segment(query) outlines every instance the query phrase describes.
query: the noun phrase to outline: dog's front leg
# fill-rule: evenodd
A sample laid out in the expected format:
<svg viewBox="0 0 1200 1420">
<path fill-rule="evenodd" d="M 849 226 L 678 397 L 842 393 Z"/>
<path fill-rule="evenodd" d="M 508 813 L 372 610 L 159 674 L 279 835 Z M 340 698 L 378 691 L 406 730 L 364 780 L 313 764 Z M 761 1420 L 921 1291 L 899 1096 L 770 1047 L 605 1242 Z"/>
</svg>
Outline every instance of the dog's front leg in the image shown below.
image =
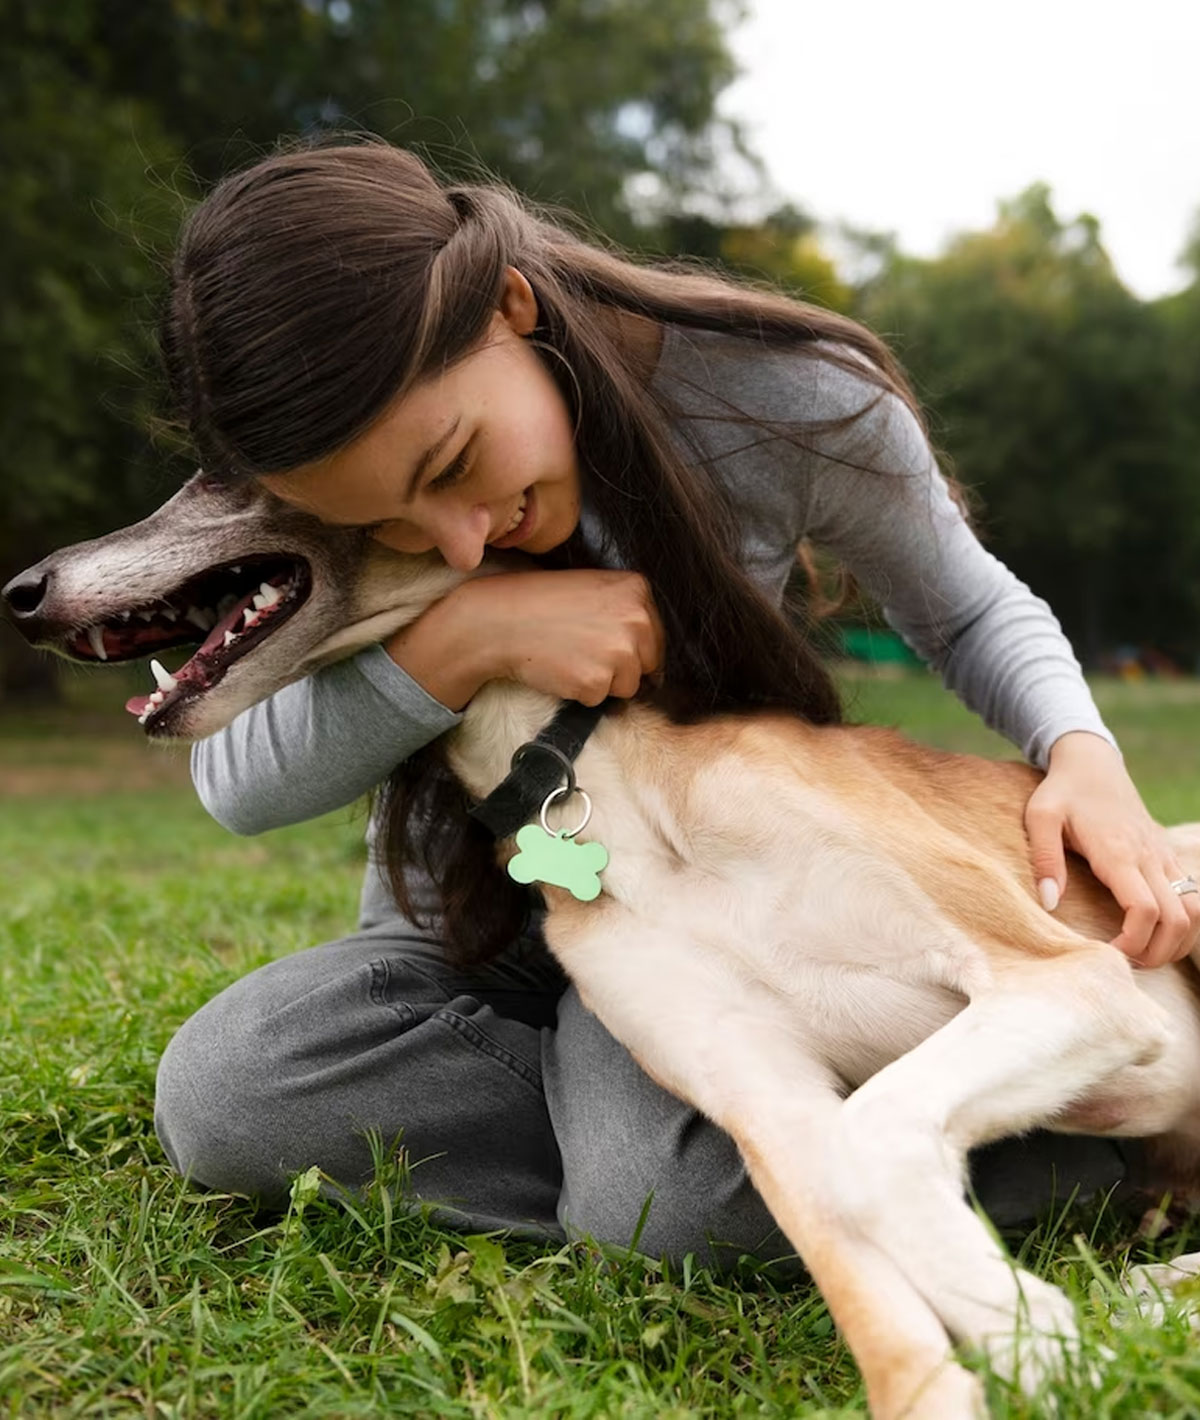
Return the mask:
<svg viewBox="0 0 1200 1420">
<path fill-rule="evenodd" d="M 658 1083 L 705 1113 L 735 1138 L 756 1188 L 813 1276 L 863 1374 L 872 1413 L 876 1420 L 973 1420 L 984 1412 L 977 1381 L 954 1362 L 946 1328 L 898 1266 L 847 1219 L 834 1186 L 829 1154 L 842 1104 L 835 1081 L 797 1037 L 795 1022 L 782 1002 L 758 985 L 737 979 L 720 953 L 670 935 L 658 924 L 635 919 L 612 904 L 593 911 L 554 913 L 547 927 L 548 941 L 579 988 L 583 1000 Z"/>
</svg>

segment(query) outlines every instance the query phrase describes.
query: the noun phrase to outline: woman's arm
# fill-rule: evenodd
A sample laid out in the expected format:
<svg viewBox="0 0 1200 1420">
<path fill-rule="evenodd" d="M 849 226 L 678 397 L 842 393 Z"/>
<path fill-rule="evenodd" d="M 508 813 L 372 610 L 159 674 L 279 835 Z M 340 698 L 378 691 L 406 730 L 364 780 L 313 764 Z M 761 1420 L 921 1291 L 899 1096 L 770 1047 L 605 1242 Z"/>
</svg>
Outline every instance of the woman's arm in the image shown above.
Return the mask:
<svg viewBox="0 0 1200 1420">
<path fill-rule="evenodd" d="M 917 421 L 900 400 L 888 395 L 855 425 L 832 439 L 830 453 L 884 470 L 870 474 L 826 458 L 814 473 L 809 516 L 809 536 L 831 549 L 884 608 L 887 620 L 965 702 L 1048 773 L 1026 811 L 1033 869 L 1044 904 L 1053 908 L 1066 885 L 1065 847 L 1080 852 L 1125 910 L 1123 929 L 1114 944 L 1141 965 L 1158 966 L 1186 954 L 1200 918 L 1194 894 L 1180 899 L 1169 883 L 1184 876 L 1159 826 L 1149 817 L 1092 699 L 1078 662 L 1049 607 L 981 546 L 953 500 Z"/>
<path fill-rule="evenodd" d="M 898 398 L 886 395 L 856 424 L 821 441 L 830 454 L 813 473 L 808 534 L 831 551 L 882 606 L 887 621 L 956 694 L 990 726 L 1019 746 L 1030 763 L 1047 768 L 1051 745 L 1065 733 L 1083 730 L 1116 744 L 1098 712 L 1073 651 L 1049 607 L 980 544 L 950 494 L 918 422 Z M 850 375 L 841 375 L 848 387 L 841 408 L 866 405 L 879 394 Z M 832 461 L 835 456 L 881 470 L 870 472 Z"/>
<path fill-rule="evenodd" d="M 192 780 L 205 807 L 223 826 L 239 834 L 251 834 L 314 817 L 353 802 L 385 779 L 396 764 L 459 722 L 462 717 L 438 702 L 378 645 L 286 688 L 243 713 L 225 729 L 192 747 Z"/>
<path fill-rule="evenodd" d="M 350 803 L 384 780 L 397 763 L 459 722 L 461 709 L 481 685 L 494 678 L 513 679 L 552 695 L 597 705 L 610 695 L 632 697 L 642 678 L 662 664 L 662 629 L 643 576 L 625 571 L 580 569 L 496 574 L 465 583 L 389 640 L 285 689 L 239 716 L 228 728 L 193 748 L 192 775 L 203 804 L 220 823 L 238 833 L 251 834 L 306 819 Z"/>
</svg>

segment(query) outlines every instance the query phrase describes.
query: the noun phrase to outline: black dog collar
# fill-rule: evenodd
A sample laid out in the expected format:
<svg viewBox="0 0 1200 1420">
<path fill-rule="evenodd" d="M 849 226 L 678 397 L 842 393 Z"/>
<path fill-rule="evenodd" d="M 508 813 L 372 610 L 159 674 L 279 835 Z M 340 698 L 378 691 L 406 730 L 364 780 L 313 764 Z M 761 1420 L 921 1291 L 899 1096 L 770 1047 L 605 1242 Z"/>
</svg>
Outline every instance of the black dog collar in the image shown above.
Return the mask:
<svg viewBox="0 0 1200 1420">
<path fill-rule="evenodd" d="M 562 786 L 565 779 L 569 788 L 574 788 L 573 763 L 604 714 L 609 702 L 592 707 L 570 701 L 564 702 L 550 723 L 534 739 L 519 747 L 513 756 L 510 772 L 490 795 L 470 810 L 470 815 L 485 826 L 498 839 L 509 837 L 538 813 L 549 794 Z"/>
</svg>

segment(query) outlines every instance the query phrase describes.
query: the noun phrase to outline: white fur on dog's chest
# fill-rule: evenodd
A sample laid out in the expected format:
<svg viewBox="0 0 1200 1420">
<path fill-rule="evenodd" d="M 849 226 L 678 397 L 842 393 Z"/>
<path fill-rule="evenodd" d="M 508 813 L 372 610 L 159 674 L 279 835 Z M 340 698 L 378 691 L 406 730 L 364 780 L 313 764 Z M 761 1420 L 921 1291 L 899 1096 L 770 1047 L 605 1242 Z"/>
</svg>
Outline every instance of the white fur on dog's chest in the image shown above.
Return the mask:
<svg viewBox="0 0 1200 1420">
<path fill-rule="evenodd" d="M 929 1036 L 964 1006 L 967 992 L 987 974 L 986 960 L 965 934 L 932 911 L 929 902 L 892 863 L 863 854 L 860 835 L 839 830 L 839 808 L 824 795 L 792 784 L 779 791 L 765 785 L 739 760 L 717 760 L 696 771 L 686 789 L 686 821 L 670 807 L 681 786 L 669 795 L 645 780 L 635 784 L 599 744 L 578 766 L 597 807 L 585 837 L 603 842 L 611 855 L 603 876 L 609 940 L 614 930 L 613 907 L 625 918 L 636 963 L 636 938 L 645 923 L 669 923 L 678 953 L 657 954 L 640 982 L 631 980 L 626 987 L 653 997 L 676 990 L 685 978 L 705 977 L 729 1006 L 761 1010 L 768 999 L 807 1047 L 852 1087 Z M 562 954 L 569 973 L 587 978 L 606 967 L 594 960 L 581 965 L 590 950 L 585 916 L 579 942 Z"/>
<path fill-rule="evenodd" d="M 852 1088 L 915 1046 L 964 1006 L 966 997 L 947 985 L 944 955 L 927 953 L 928 974 L 913 973 L 914 959 L 898 945 L 911 924 L 890 924 L 894 935 L 866 934 L 854 901 L 816 914 L 805 904 L 769 903 L 760 880 L 745 881 L 743 891 L 730 890 L 729 884 L 686 869 L 642 883 L 627 907 L 617 886 L 612 898 L 621 905 L 636 958 L 636 939 L 645 921 L 669 921 L 679 949 L 673 962 L 658 960 L 642 980 L 628 984 L 652 998 L 676 991 L 686 977 L 707 976 L 728 1006 L 760 1010 L 767 996 L 810 1050 Z M 586 933 L 566 968 L 576 975 L 579 958 L 589 952 Z M 620 845 L 611 848 L 610 872 L 619 880 Z M 583 972 L 586 977 L 601 966 L 593 960 Z"/>
</svg>

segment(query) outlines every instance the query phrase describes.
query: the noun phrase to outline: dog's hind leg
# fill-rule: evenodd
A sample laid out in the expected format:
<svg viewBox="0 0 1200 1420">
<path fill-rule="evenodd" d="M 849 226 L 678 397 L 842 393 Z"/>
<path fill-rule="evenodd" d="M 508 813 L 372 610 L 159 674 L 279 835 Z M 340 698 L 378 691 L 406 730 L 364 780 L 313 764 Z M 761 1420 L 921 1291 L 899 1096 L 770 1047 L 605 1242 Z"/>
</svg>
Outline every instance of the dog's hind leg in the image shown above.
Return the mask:
<svg viewBox="0 0 1200 1420">
<path fill-rule="evenodd" d="M 828 1169 L 829 1145 L 843 1104 L 835 1081 L 796 1037 L 795 1022 L 782 1002 L 758 986 L 735 978 L 720 959 L 700 945 L 671 938 L 662 928 L 615 912 L 579 920 L 580 931 L 565 930 L 561 917 L 549 923 L 548 940 L 579 988 L 582 999 L 658 1083 L 704 1112 L 736 1139 L 755 1187 L 810 1271 L 863 1374 L 872 1413 L 876 1420 L 975 1420 L 984 1410 L 977 1380 L 956 1364 L 944 1325 L 891 1258 L 847 1222 Z"/>
<path fill-rule="evenodd" d="M 1086 946 L 1056 958 L 1026 959 L 997 971 L 998 984 L 929 1038 L 864 1084 L 845 1104 L 839 1123 L 840 1174 L 847 1202 L 864 1233 L 891 1256 L 957 1338 L 979 1345 L 1028 1389 L 1062 1361 L 1062 1345 L 1075 1337 L 1074 1309 L 1057 1289 L 1016 1268 L 962 1197 L 966 1150 L 977 1145 L 1048 1121 L 1119 1072 L 1157 1059 L 1166 1041 L 1165 1015 L 1134 985 L 1128 963 L 1109 946 Z"/>
</svg>

